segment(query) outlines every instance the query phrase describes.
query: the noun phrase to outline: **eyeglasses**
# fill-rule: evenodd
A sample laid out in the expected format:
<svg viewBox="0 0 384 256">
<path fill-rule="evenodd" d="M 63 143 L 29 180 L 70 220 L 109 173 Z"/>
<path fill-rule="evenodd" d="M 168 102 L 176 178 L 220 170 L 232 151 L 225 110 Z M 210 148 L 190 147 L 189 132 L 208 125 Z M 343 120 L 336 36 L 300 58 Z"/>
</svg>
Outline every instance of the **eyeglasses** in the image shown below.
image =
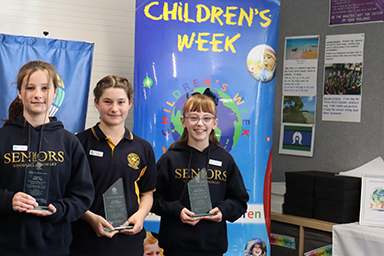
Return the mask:
<svg viewBox="0 0 384 256">
<path fill-rule="evenodd" d="M 189 122 L 191 124 L 197 124 L 200 120 L 205 124 L 211 124 L 212 122 L 215 118 L 216 117 L 210 116 L 205 116 L 201 118 L 197 116 L 193 115 L 192 115 L 188 117 L 185 116 L 185 117 Z"/>
</svg>

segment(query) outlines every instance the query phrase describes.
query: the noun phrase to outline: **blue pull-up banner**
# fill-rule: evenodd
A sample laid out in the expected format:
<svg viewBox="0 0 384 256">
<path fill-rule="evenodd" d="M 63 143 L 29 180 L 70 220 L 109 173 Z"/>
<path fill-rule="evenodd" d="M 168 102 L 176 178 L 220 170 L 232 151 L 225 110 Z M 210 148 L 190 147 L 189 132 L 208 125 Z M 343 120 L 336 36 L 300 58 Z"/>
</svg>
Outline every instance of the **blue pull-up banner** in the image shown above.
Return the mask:
<svg viewBox="0 0 384 256">
<path fill-rule="evenodd" d="M 60 79 L 59 87 L 57 89 L 57 95 L 50 110 L 49 116 L 56 116 L 64 125 L 66 129 L 74 133 L 84 131 L 88 102 L 88 96 L 92 64 L 94 44 L 85 42 L 72 41 L 53 39 L 0 34 L 0 85 L 1 89 L 0 100 L 0 119 L 8 119 L 8 109 L 10 104 L 18 94 L 16 84 L 16 79 L 20 68 L 29 61 L 39 60 L 51 63 L 55 68 Z M 0 128 L 4 122 L 0 120 Z"/>
<path fill-rule="evenodd" d="M 260 240 L 264 243 L 264 255 L 269 255 L 271 160 L 272 143 L 276 55 L 278 24 L 280 4 L 280 0 L 252 0 L 162 1 L 136 0 L 135 56 L 135 99 L 133 132 L 152 143 L 157 160 L 181 134 L 183 130 L 180 119 L 183 104 L 186 100 L 186 94 L 191 91 L 202 92 L 208 87 L 218 92 L 220 100 L 218 106 L 218 126 L 215 130 L 221 144 L 232 154 L 242 173 L 250 198 L 247 211 L 236 223 L 228 223 L 228 231 L 229 245 L 227 255 L 248 255 L 252 246 Z M 159 218 L 153 215 L 149 215 L 144 225 L 148 231 L 158 232 Z"/>
</svg>

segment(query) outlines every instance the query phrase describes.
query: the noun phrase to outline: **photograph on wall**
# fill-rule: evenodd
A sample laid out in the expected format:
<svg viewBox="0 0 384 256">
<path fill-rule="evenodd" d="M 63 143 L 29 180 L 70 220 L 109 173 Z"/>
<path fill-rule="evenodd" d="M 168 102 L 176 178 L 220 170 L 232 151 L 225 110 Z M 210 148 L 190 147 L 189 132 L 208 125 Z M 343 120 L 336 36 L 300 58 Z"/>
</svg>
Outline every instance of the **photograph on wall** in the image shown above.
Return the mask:
<svg viewBox="0 0 384 256">
<path fill-rule="evenodd" d="M 284 65 L 283 69 L 282 108 L 279 150 L 279 154 L 287 154 L 311 157 L 313 156 L 314 135 L 316 112 L 317 86 L 318 56 L 319 35 L 312 36 L 288 37 L 285 40 Z"/>
<path fill-rule="evenodd" d="M 324 74 L 324 94 L 333 95 L 346 95 L 344 94 L 361 95 L 362 75 L 362 63 L 336 63 L 325 67 Z"/>
<path fill-rule="evenodd" d="M 329 22 L 330 26 L 341 25 L 347 25 L 364 23 L 377 22 L 383 22 L 384 0 L 349 0 L 345 1 L 337 0 L 330 0 L 329 15 Z"/>
<path fill-rule="evenodd" d="M 323 97 L 322 120 L 325 121 L 350 122 L 360 122 L 361 116 L 361 106 L 363 82 L 363 62 L 364 34 L 347 34 L 345 35 L 332 35 L 326 36 L 325 55 L 323 91 Z"/>
<path fill-rule="evenodd" d="M 319 36 L 306 36 L 304 37 L 289 37 L 285 39 L 285 52 L 284 57 L 283 80 L 283 95 L 295 95 L 312 96 L 316 95 L 316 91 L 318 59 L 318 54 Z"/>
<path fill-rule="evenodd" d="M 292 123 L 311 124 L 315 124 L 315 116 L 316 98 L 311 96 L 284 96 L 283 103 L 283 123 Z"/>
<path fill-rule="evenodd" d="M 317 59 L 318 57 L 318 42 L 317 37 L 311 38 L 305 38 L 299 37 L 301 38 L 286 38 L 286 43 L 285 60 L 311 59 Z"/>
</svg>

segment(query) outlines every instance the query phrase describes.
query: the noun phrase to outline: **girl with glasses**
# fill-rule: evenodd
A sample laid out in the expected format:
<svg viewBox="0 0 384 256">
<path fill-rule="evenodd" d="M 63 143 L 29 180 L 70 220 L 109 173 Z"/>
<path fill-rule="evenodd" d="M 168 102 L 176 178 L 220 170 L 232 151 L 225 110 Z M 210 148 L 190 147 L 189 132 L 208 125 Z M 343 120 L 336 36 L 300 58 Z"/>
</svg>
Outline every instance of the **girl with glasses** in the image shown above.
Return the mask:
<svg viewBox="0 0 384 256">
<path fill-rule="evenodd" d="M 240 172 L 233 158 L 220 144 L 216 137 L 215 130 L 218 124 L 216 105 L 218 99 L 208 88 L 204 94 L 192 94 L 184 104 L 181 120 L 184 130 L 179 140 L 173 143 L 168 150 L 159 160 L 157 164 L 158 172 L 157 184 L 152 211 L 161 216 L 159 236 L 159 246 L 164 249 L 164 255 L 171 256 L 175 255 L 180 256 L 186 255 L 191 256 L 198 255 L 221 256 L 226 252 L 228 246 L 226 221 L 234 222 L 247 210 L 247 202 L 249 198 Z M 209 198 L 213 207 L 205 214 L 197 216 L 191 209 L 191 201 L 187 187 L 189 182 L 196 176 L 203 176 L 202 172 L 206 174 L 209 190 Z"/>
</svg>

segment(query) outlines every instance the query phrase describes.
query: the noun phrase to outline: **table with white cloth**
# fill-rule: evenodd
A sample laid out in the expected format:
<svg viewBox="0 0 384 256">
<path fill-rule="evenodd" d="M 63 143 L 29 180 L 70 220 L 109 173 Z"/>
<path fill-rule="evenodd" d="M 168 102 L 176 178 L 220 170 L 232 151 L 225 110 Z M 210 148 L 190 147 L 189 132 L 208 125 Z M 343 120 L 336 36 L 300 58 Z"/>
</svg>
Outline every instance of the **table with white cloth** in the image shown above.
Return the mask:
<svg viewBox="0 0 384 256">
<path fill-rule="evenodd" d="M 371 255 L 374 256 L 384 255 L 384 227 L 374 227 L 361 225 L 357 222 L 352 223 L 342 224 L 333 226 L 333 251 L 332 255 L 335 256 Z"/>
</svg>

